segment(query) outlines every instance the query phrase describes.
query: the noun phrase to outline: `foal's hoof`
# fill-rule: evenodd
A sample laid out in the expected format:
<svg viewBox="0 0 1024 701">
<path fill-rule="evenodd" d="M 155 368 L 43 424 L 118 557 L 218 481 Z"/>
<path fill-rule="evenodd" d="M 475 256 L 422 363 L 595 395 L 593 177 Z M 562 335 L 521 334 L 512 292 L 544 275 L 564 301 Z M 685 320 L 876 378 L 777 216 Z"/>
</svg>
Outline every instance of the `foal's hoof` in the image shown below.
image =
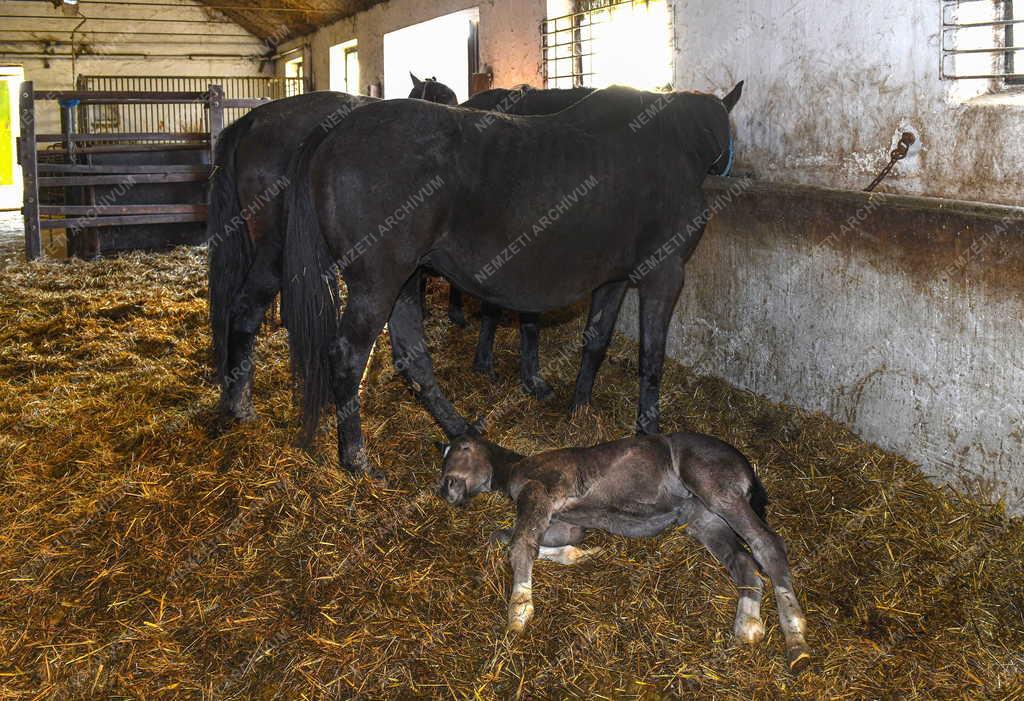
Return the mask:
<svg viewBox="0 0 1024 701">
<path fill-rule="evenodd" d="M 600 547 L 584 548 L 574 548 L 569 552 L 567 564 L 577 564 L 585 562 L 601 555 L 604 553 L 604 548 Z"/>
<path fill-rule="evenodd" d="M 746 614 L 742 614 L 736 618 L 734 626 L 734 633 L 738 641 L 744 644 L 753 645 L 761 642 L 765 634 L 765 630 L 763 622 L 758 618 Z"/>
<path fill-rule="evenodd" d="M 554 393 L 551 387 L 542 377 L 538 375 L 531 378 L 523 383 L 525 391 L 539 401 L 544 401 L 552 397 Z"/>
<path fill-rule="evenodd" d="M 810 651 L 806 644 L 802 643 L 786 647 L 787 659 L 790 671 L 794 674 L 800 673 L 808 666 L 811 660 Z"/>
<path fill-rule="evenodd" d="M 508 632 L 518 634 L 523 632 L 533 616 L 534 610 L 530 594 L 513 596 L 510 602 L 508 613 Z"/>
</svg>

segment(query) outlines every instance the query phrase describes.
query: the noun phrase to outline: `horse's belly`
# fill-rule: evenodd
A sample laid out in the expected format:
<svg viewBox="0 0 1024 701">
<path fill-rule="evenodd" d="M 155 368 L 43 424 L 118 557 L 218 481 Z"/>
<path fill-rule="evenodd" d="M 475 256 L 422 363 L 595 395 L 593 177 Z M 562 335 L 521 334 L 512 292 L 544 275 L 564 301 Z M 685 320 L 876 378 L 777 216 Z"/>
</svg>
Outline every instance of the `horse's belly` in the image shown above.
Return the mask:
<svg viewBox="0 0 1024 701">
<path fill-rule="evenodd" d="M 584 246 L 563 246 L 556 231 L 551 233 L 551 240 L 533 239 L 525 235 L 499 245 L 486 246 L 478 239 L 470 250 L 453 250 L 436 267 L 465 291 L 505 308 L 527 312 L 544 312 L 569 306 L 586 297 L 596 288 L 610 281 L 628 278 L 633 255 L 619 244 L 606 244 L 597 235 Z"/>
<path fill-rule="evenodd" d="M 640 509 L 626 511 L 613 509 L 599 509 L 582 507 L 557 514 L 560 520 L 586 528 L 599 529 L 612 534 L 630 537 L 654 537 L 671 526 L 686 520 L 685 509 L 677 508 L 666 511 L 656 510 L 645 513 Z"/>
</svg>

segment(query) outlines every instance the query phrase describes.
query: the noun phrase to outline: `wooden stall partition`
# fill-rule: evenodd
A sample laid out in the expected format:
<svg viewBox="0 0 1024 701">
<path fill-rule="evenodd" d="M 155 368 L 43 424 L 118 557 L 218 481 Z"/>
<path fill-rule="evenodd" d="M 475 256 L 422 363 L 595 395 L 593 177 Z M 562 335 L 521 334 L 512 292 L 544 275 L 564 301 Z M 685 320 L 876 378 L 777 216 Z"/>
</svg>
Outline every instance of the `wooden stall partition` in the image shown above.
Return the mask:
<svg viewBox="0 0 1024 701">
<path fill-rule="evenodd" d="M 59 229 L 67 232 L 68 254 L 86 258 L 117 251 L 166 248 L 176 245 L 202 243 L 205 238 L 206 189 L 217 139 L 224 126 L 225 109 L 252 108 L 266 101 L 261 99 L 226 100 L 221 86 L 212 83 L 204 92 L 87 91 L 83 90 L 35 93 L 31 82 L 25 82 L 21 94 L 22 137 L 19 143 L 19 158 L 25 177 L 24 214 L 27 258 L 36 259 L 43 253 L 41 231 Z M 81 106 L 98 104 L 115 105 L 152 104 L 202 104 L 208 112 L 208 132 L 168 132 L 162 131 L 82 133 L 75 129 L 75 110 Z M 60 134 L 35 133 L 35 103 L 40 100 L 58 100 L 62 108 L 62 129 Z M 40 188 L 50 188 L 63 193 L 60 203 L 40 204 Z M 61 163 L 40 163 L 40 145 L 58 146 L 43 150 L 48 157 L 59 155 Z"/>
</svg>

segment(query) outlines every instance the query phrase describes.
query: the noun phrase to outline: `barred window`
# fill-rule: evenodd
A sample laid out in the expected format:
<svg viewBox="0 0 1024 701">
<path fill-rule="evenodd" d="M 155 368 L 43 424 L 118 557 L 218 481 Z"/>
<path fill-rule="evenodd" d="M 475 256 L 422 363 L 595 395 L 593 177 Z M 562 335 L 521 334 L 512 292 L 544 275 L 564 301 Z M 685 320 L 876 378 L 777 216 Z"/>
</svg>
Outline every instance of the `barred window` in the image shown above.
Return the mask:
<svg viewBox="0 0 1024 701">
<path fill-rule="evenodd" d="M 941 78 L 948 80 L 964 80 L 987 81 L 994 87 L 1024 83 L 1024 27 L 1024 0 L 942 0 Z"/>
<path fill-rule="evenodd" d="M 672 82 L 673 37 L 670 6 L 666 0 L 573 0 L 567 9 L 572 11 L 546 20 L 541 27 L 545 88 L 595 87 L 599 88 L 614 84 L 627 85 L 642 89 L 655 89 L 669 87 Z"/>
</svg>

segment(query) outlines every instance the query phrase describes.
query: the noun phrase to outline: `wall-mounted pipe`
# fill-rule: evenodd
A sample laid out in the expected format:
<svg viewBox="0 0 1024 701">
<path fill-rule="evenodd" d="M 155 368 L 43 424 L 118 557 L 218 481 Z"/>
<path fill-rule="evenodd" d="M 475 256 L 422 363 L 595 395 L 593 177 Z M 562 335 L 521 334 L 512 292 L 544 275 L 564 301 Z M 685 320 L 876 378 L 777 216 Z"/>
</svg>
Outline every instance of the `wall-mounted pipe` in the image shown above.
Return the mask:
<svg viewBox="0 0 1024 701">
<path fill-rule="evenodd" d="M 335 11 L 322 9 L 311 9 L 279 6 L 275 7 L 269 7 L 265 5 L 204 5 L 202 9 L 249 11 L 314 14 L 330 14 Z M 120 0 L 115 1 L 107 0 L 80 0 L 79 5 L 104 5 L 181 8 L 190 6 L 179 3 L 163 2 L 144 2 Z M 33 2 L 50 4 L 53 0 L 14 0 L 22 2 Z"/>
<path fill-rule="evenodd" d="M 275 61 L 290 55 L 296 53 L 304 51 L 307 45 L 303 45 L 286 51 L 280 52 L 269 57 L 265 57 L 264 60 L 270 60 Z"/>
<path fill-rule="evenodd" d="M 162 32 L 149 32 L 132 30 L 130 33 L 133 36 L 145 35 L 150 36 L 180 36 L 197 37 L 196 32 L 174 32 L 170 31 Z M 234 34 L 218 32 L 213 38 L 235 37 L 248 39 L 250 43 L 264 43 L 258 38 L 249 34 Z M 0 28 L 0 34 L 7 33 L 34 34 L 53 30 L 41 29 L 20 29 Z M 123 36 L 129 33 L 125 31 L 103 30 L 93 30 L 91 29 L 80 33 L 84 36 L 89 35 L 107 34 Z M 203 42 L 210 37 L 204 37 L 202 37 Z"/>
<path fill-rule="evenodd" d="M 181 46 L 193 45 L 218 46 L 252 46 L 255 42 L 216 41 L 209 41 L 210 37 L 204 37 L 200 39 L 193 39 L 189 41 L 166 41 L 166 45 Z M 31 39 L 11 39 L 0 36 L 0 44 L 68 44 L 68 39 L 54 37 Z M 101 40 L 88 42 L 92 46 L 106 44 L 128 45 L 135 44 L 152 45 L 153 41 L 143 40 L 129 40 L 113 42 L 105 42 Z M 191 37 L 195 35 L 186 35 Z"/>
<path fill-rule="evenodd" d="M 202 20 L 186 19 L 148 18 L 144 17 L 97 17 L 93 19 L 98 22 L 119 21 L 138 23 L 150 23 L 154 22 L 173 23 L 208 24 L 227 24 L 238 25 L 230 20 L 224 20 L 206 19 Z M 52 16 L 40 15 L 0 15 L 0 20 L 77 20 L 79 16 L 71 16 L 67 17 L 56 15 Z"/>
<path fill-rule="evenodd" d="M 253 55 L 214 54 L 169 54 L 98 53 L 94 54 L 82 54 L 77 58 L 96 59 L 119 58 L 145 59 L 156 58 L 171 58 L 195 60 L 250 60 L 255 61 L 266 60 L 259 56 Z M 22 52 L 0 51 L 0 58 L 30 58 L 53 59 L 73 59 L 72 54 L 49 54 L 41 52 Z"/>
</svg>

